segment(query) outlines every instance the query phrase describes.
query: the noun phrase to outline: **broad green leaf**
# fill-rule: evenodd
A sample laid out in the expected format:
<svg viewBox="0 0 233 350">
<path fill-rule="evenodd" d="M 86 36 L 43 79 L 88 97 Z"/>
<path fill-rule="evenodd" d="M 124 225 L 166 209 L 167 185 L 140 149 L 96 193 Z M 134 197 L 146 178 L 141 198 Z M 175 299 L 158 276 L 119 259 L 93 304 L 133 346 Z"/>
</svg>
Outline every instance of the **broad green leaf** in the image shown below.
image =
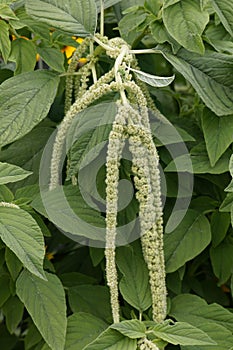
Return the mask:
<svg viewBox="0 0 233 350">
<path fill-rule="evenodd" d="M 120 21 L 118 25 L 119 26 L 119 30 L 122 38 L 128 42 L 131 45 L 139 39 L 145 30 L 148 24 L 146 21 L 147 17 L 147 15 L 144 10 L 140 9 L 125 15 Z"/>
<path fill-rule="evenodd" d="M 202 117 L 202 127 L 206 144 L 206 146 L 211 166 L 214 166 L 219 159 L 233 141 L 233 115 L 227 116 L 219 117 L 211 111 L 207 109 L 204 109 Z"/>
<path fill-rule="evenodd" d="M 96 284 L 97 282 L 97 280 L 93 277 L 77 272 L 69 272 L 59 275 L 59 277 L 64 287 L 68 288 L 77 286 L 82 285 L 87 285 Z"/>
<path fill-rule="evenodd" d="M 0 185 L 0 201 L 7 202 L 12 202 L 14 198 L 14 196 L 10 189 L 6 186 L 4 185 Z"/>
<path fill-rule="evenodd" d="M 205 323 L 200 323 L 196 325 L 196 326 L 204 331 L 212 339 L 216 342 L 216 345 L 202 346 L 181 346 L 181 349 L 184 350 L 224 350 L 229 349 L 227 350 L 232 350 L 231 344 L 232 346 L 233 342 L 233 337 L 231 332 L 222 326 L 218 324 L 208 323 L 210 322 L 203 322 Z"/>
<path fill-rule="evenodd" d="M 71 175 L 75 175 L 79 170 L 79 169 L 92 162 L 99 154 L 106 144 L 117 112 L 117 106 L 115 102 L 101 103 L 90 107 L 79 113 L 71 125 L 69 134 L 67 137 L 67 148 L 71 150 L 69 153 L 70 157 L 68 173 L 68 179 Z"/>
<path fill-rule="evenodd" d="M 141 312 L 147 310 L 151 305 L 151 296 L 150 292 L 149 283 L 148 271 L 145 263 L 141 256 L 135 254 L 131 247 L 121 247 L 118 248 L 116 257 L 117 265 L 123 276 L 120 281 L 119 288 L 120 286 L 120 291 L 126 301 L 131 305 Z M 140 281 L 140 283 L 137 282 Z"/>
<path fill-rule="evenodd" d="M 64 72 L 65 71 L 64 64 L 64 55 L 58 49 L 50 47 L 42 47 L 38 46 L 37 49 L 38 54 L 39 54 L 45 63 L 50 67 L 56 71 L 60 72 Z"/>
<path fill-rule="evenodd" d="M 0 162 L 0 185 L 19 181 L 27 177 L 33 173 L 31 172 L 27 171 L 17 166 L 6 163 Z"/>
<path fill-rule="evenodd" d="M 10 143 L 20 138 L 26 134 L 42 120 L 46 117 L 55 97 L 60 78 L 52 72 L 39 70 L 37 71 L 25 73 L 11 78 L 4 82 L 0 86 L 0 123 L 1 127 L 0 132 L 0 145 L 2 146 Z"/>
<path fill-rule="evenodd" d="M 71 316 L 68 317 L 67 332 L 66 337 L 65 350 L 72 350 L 83 349 L 87 345 L 96 339 L 108 326 L 104 321 L 90 314 L 82 312 L 72 314 Z"/>
<path fill-rule="evenodd" d="M 213 7 L 218 15 L 222 23 L 225 28 L 230 34 L 233 38 L 233 11 L 232 4 L 231 0 L 211 0 L 211 3 Z"/>
<path fill-rule="evenodd" d="M 20 185 L 20 189 L 24 186 L 31 185 L 38 183 L 41 156 L 45 146 L 51 134 L 54 130 L 50 127 L 44 127 L 38 126 L 29 133 L 20 139 L 16 141 L 10 145 L 5 149 L 1 151 L 0 156 L 0 161 L 7 162 L 9 161 L 12 164 L 18 165 L 26 170 L 29 170 L 33 172 L 33 174 L 24 180 L 21 180 Z M 35 194 L 39 193 L 38 189 L 32 190 L 29 197 L 29 198 L 34 200 Z M 13 185 L 14 189 L 17 187 Z M 25 197 L 28 198 L 26 194 Z"/>
<path fill-rule="evenodd" d="M 132 320 L 123 321 L 112 325 L 109 327 L 116 330 L 125 336 L 130 338 L 133 339 L 142 338 L 146 336 L 146 328 L 144 324 L 140 321 L 136 319 L 132 319 Z"/>
<path fill-rule="evenodd" d="M 13 251 L 17 257 L 30 272 L 40 277 L 44 279 L 43 262 L 45 252 L 43 235 L 39 227 L 34 219 L 28 213 L 21 209 L 12 208 L 4 207 L 0 207 L 0 236 L 2 240 L 6 245 L 9 249 Z"/>
<path fill-rule="evenodd" d="M 2 322 L 0 326 L 0 333 L 1 345 L 2 349 L 13 349 L 16 345 L 18 342 L 18 337 L 15 335 L 10 335 L 10 333 L 8 332 L 6 327 L 3 322 Z"/>
<path fill-rule="evenodd" d="M 219 210 L 221 211 L 219 212 L 231 212 L 231 208 L 233 205 L 233 193 L 228 193 L 224 200 L 223 201 L 221 205 Z"/>
<path fill-rule="evenodd" d="M 182 294 L 172 299 L 171 308 L 169 312 L 169 315 L 174 317 L 176 320 L 189 323 L 197 327 L 201 324 L 207 323 L 211 323 L 214 330 L 215 324 L 222 326 L 232 332 L 233 330 L 233 314 L 221 306 L 217 304 L 210 304 L 209 306 L 205 300 L 197 296 L 189 294 Z"/>
<path fill-rule="evenodd" d="M 209 16 L 208 12 L 202 11 L 197 1 L 191 0 L 187 0 L 183 1 L 180 1 L 163 9 L 163 20 L 166 28 L 169 33 L 177 42 L 188 50 L 194 52 L 198 53 L 203 54 L 205 50 L 201 35 L 205 28 L 209 20 Z M 198 21 L 196 20 L 198 17 Z"/>
<path fill-rule="evenodd" d="M 47 273 L 46 274 L 47 281 L 41 279 L 24 270 L 20 275 L 16 283 L 16 293 L 25 306 L 33 321 L 46 342 L 52 350 L 64 350 L 67 321 L 66 318 L 66 305 L 64 289 L 60 281 L 57 276 Z"/>
<path fill-rule="evenodd" d="M 5 259 L 8 270 L 14 282 L 16 280 L 19 274 L 22 269 L 23 265 L 22 263 L 17 257 L 10 249 L 6 247 L 5 254 Z"/>
<path fill-rule="evenodd" d="M 163 7 L 164 9 L 177 3 L 181 1 L 182 0 L 164 0 L 163 3 Z"/>
<path fill-rule="evenodd" d="M 231 153 L 229 149 L 224 153 L 213 167 L 211 165 L 204 142 L 199 144 L 191 149 L 190 153 L 192 164 L 194 174 L 207 174 L 205 173 L 214 174 L 220 174 L 228 171 L 229 158 L 230 158 Z M 190 159 L 183 155 L 171 161 L 165 169 L 166 172 L 176 172 L 178 168 L 178 172 L 190 172 L 190 167 L 189 160 Z"/>
<path fill-rule="evenodd" d="M 33 71 L 35 67 L 36 63 L 36 49 L 35 45 L 32 41 L 24 39 L 25 38 L 17 38 L 12 42 L 12 46 L 11 53 L 8 61 L 12 61 L 16 63 L 16 69 L 14 74 L 16 75 L 27 72 Z"/>
<path fill-rule="evenodd" d="M 202 56 L 195 53 L 191 53 L 184 49 L 180 49 L 176 56 L 172 54 L 171 50 L 169 49 L 167 45 L 158 45 L 155 49 L 159 49 L 167 60 L 189 81 L 207 106 L 208 107 L 219 116 L 232 114 L 233 94 L 233 76 L 228 73 L 233 69 L 233 63 L 230 55 L 208 51 Z"/>
<path fill-rule="evenodd" d="M 0 23 L 0 34 L 1 32 L 0 41 L 0 51 L 2 55 L 4 62 L 6 63 L 9 57 L 11 49 L 11 42 L 9 38 L 9 26 L 5 21 L 1 20 Z"/>
<path fill-rule="evenodd" d="M 155 336 L 175 345 L 203 345 L 216 344 L 206 333 L 199 329 L 185 322 L 177 322 L 174 324 L 159 324 L 153 327 L 152 330 Z"/>
<path fill-rule="evenodd" d="M 67 1 L 63 0 L 36 0 L 38 1 L 30 0 L 26 0 L 26 9 L 27 13 L 37 20 L 38 20 L 58 29 L 74 35 L 85 36 L 89 34 L 94 34 L 96 28 L 97 16 L 97 11 L 96 7 L 95 0 L 80 0 L 75 2 L 71 0 Z"/>
<path fill-rule="evenodd" d="M 33 208 L 43 215 L 50 218 L 50 220 L 65 232 L 67 232 L 71 238 L 75 240 L 77 236 L 83 236 L 93 240 L 104 241 L 105 239 L 105 222 L 104 218 L 101 214 L 101 212 L 89 207 L 83 198 L 81 193 L 77 186 L 70 186 L 58 187 L 52 191 L 42 192 L 43 202 L 39 196 L 32 203 Z"/>
<path fill-rule="evenodd" d="M 139 80 L 140 80 L 146 83 L 151 86 L 156 87 L 165 87 L 171 84 L 173 81 L 175 77 L 175 75 L 174 75 L 170 77 L 162 77 L 153 75 L 146 73 L 145 72 L 130 68 L 130 71 L 132 71 L 135 73 Z"/>
<path fill-rule="evenodd" d="M 86 285 L 78 285 L 80 286 L 68 288 L 68 295 L 70 306 L 73 312 L 85 312 L 93 314 L 95 316 L 100 318 L 104 320 L 109 320 L 111 323 L 112 317 L 110 302 L 110 297 L 108 288 L 104 286 Z"/>
<path fill-rule="evenodd" d="M 4 4 L 0 3 L 0 17 L 7 20 L 12 19 L 18 20 L 17 19 L 17 17 L 14 12 L 11 8 L 11 7 L 6 4 Z"/>
<path fill-rule="evenodd" d="M 216 247 L 211 247 L 210 252 L 210 257 L 213 268 L 214 273 L 215 275 L 218 279 L 218 285 L 220 286 L 226 282 L 230 277 L 233 272 L 233 245 L 230 240 L 225 239 L 227 240 L 224 241 Z"/>
<path fill-rule="evenodd" d="M 107 9 L 107 8 L 112 6 L 116 4 L 121 2 L 123 0 L 102 0 L 104 5 L 104 8 Z M 95 0 L 98 13 L 99 11 L 100 13 L 101 5 L 100 7 L 101 0 Z"/>
<path fill-rule="evenodd" d="M 24 342 L 25 350 L 29 350 L 32 348 L 42 340 L 42 337 L 32 320 L 27 329 L 27 334 L 25 335 Z"/>
<path fill-rule="evenodd" d="M 137 348 L 137 340 L 135 339 L 131 339 L 127 337 L 125 337 L 120 333 L 110 328 L 109 328 L 98 336 L 96 340 L 95 340 L 84 348 L 83 350 L 121 350 L 125 349 L 130 350 L 136 350 Z"/>
<path fill-rule="evenodd" d="M 6 302 L 3 306 L 2 309 L 4 315 L 6 319 L 6 325 L 10 333 L 12 334 L 16 329 L 21 320 L 22 320 L 24 311 L 24 306 L 17 296 L 11 296 Z"/>
<path fill-rule="evenodd" d="M 188 210 L 184 218 L 177 228 L 173 232 L 164 234 L 164 248 L 166 264 L 166 271 L 169 273 L 176 271 L 180 267 L 203 251 L 210 242 L 211 238 L 211 234 L 209 222 L 205 216 L 201 213 L 193 210 Z"/>
<path fill-rule="evenodd" d="M 1 274 L 0 277 L 0 286 L 1 284 L 0 293 L 0 307 L 4 306 L 3 305 L 11 295 L 10 281 L 10 277 L 9 274 Z"/>
<path fill-rule="evenodd" d="M 230 223 L 230 217 L 228 213 L 224 213 L 216 211 L 212 214 L 211 219 L 211 224 L 212 240 L 212 244 L 214 248 L 218 246 L 222 241 L 225 237 L 227 233 Z"/>
</svg>

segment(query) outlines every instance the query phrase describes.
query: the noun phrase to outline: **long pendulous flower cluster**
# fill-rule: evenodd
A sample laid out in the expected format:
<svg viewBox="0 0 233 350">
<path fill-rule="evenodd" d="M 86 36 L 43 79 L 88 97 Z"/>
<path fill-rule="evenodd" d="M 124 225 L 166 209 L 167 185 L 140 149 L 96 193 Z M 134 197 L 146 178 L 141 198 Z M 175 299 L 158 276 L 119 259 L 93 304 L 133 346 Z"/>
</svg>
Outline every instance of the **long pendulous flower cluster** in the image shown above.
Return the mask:
<svg viewBox="0 0 233 350">
<path fill-rule="evenodd" d="M 136 191 L 136 197 L 139 203 L 139 215 L 141 231 L 141 242 L 143 255 L 148 268 L 152 299 L 152 310 L 153 320 L 157 322 L 163 322 L 166 316 L 166 296 L 165 273 L 163 246 L 163 222 L 159 166 L 159 158 L 152 138 L 148 113 L 148 107 L 153 108 L 153 103 L 144 84 L 133 78 L 127 67 L 132 66 L 137 67 L 137 61 L 130 51 L 129 47 L 120 37 L 109 40 L 105 37 L 97 36 L 97 40 L 102 40 L 103 44 L 107 46 L 106 54 L 115 60 L 115 65 L 110 71 L 98 79 L 95 71 L 96 57 L 91 54 L 86 54 L 87 64 L 78 70 L 83 76 L 77 74 L 75 83 L 73 75 L 77 67 L 77 61 L 90 46 L 90 38 L 83 42 L 77 50 L 71 62 L 67 78 L 66 107 L 66 114 L 58 129 L 53 149 L 51 165 L 50 191 L 58 186 L 62 155 L 65 139 L 74 117 L 81 111 L 106 94 L 114 91 L 120 93 L 120 100 L 118 104 L 118 111 L 109 136 L 106 166 L 106 241 L 105 249 L 106 267 L 106 278 L 110 291 L 113 320 L 116 324 L 120 319 L 120 310 L 118 296 L 118 282 L 115 255 L 117 232 L 118 190 L 120 159 L 127 138 L 129 142 L 129 149 L 132 155 L 132 169 Z M 138 344 L 141 349 L 157 349 L 156 345 L 144 337 Z M 93 78 L 93 83 L 90 87 L 89 77 L 92 72 Z M 72 98 L 76 99 L 72 105 Z"/>
</svg>

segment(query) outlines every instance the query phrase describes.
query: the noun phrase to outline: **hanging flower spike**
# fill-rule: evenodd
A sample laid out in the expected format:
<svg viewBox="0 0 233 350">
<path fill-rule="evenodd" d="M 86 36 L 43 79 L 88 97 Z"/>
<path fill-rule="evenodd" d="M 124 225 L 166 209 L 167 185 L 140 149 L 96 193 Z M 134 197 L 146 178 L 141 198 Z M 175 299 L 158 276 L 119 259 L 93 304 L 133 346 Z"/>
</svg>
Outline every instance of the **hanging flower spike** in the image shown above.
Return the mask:
<svg viewBox="0 0 233 350">
<path fill-rule="evenodd" d="M 116 235 L 117 219 L 118 186 L 119 180 L 119 169 L 122 152 L 125 142 L 123 134 L 125 122 L 125 107 L 118 103 L 119 108 L 109 136 L 109 141 L 107 153 L 106 172 L 106 243 L 105 247 L 106 269 L 106 273 L 107 285 L 109 286 L 112 312 L 114 323 L 118 323 L 120 319 L 119 313 L 118 288 L 118 282 L 115 258 Z"/>
</svg>

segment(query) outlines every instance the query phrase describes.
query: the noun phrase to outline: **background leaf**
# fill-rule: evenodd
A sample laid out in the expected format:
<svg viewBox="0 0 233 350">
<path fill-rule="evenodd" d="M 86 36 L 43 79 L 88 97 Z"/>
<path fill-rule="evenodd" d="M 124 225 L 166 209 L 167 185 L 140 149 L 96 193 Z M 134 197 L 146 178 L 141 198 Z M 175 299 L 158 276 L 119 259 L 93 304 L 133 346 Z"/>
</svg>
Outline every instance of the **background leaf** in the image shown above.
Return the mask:
<svg viewBox="0 0 233 350">
<path fill-rule="evenodd" d="M 19 276 L 16 285 L 16 292 L 21 301 L 23 302 L 27 310 L 41 334 L 52 350 L 64 350 L 67 321 L 66 318 L 66 309 L 65 294 L 61 283 L 57 276 L 47 273 L 46 274 L 47 281 L 40 279 L 29 272 L 25 270 Z"/>
<path fill-rule="evenodd" d="M 160 49 L 165 58 L 189 81 L 207 106 L 219 116 L 232 114 L 233 92 L 232 83 L 233 85 L 233 77 L 226 72 L 231 71 L 233 67 L 233 63 L 229 55 L 208 51 L 202 56 L 195 53 L 190 53 L 184 49 L 180 49 L 176 56 L 172 54 L 171 50 L 166 45 L 160 45 L 155 48 Z"/>
<path fill-rule="evenodd" d="M 59 81 L 59 77 L 55 73 L 39 70 L 37 71 L 25 73 L 11 78 L 4 82 L 0 86 L 0 121 L 1 125 L 0 136 L 0 145 L 2 146 L 10 143 L 18 139 L 27 133 L 44 118 L 45 118 L 52 104 L 56 94 Z"/>
<path fill-rule="evenodd" d="M 32 173 L 21 168 L 17 166 L 1 162 L 0 163 L 0 185 L 9 183 L 14 182 L 16 182 L 25 178 L 32 174 Z"/>
<path fill-rule="evenodd" d="M 31 216 L 31 215 L 21 209 L 10 208 L 4 207 L 0 207 L 0 236 L 3 241 L 7 246 L 7 247 L 13 251 L 18 258 L 29 271 L 34 274 L 40 277 L 44 278 L 43 263 L 44 255 L 45 253 L 43 236 L 41 231 L 35 220 Z"/>
<path fill-rule="evenodd" d="M 233 141 L 233 115 L 219 117 L 208 109 L 204 109 L 202 117 L 202 127 L 205 139 L 206 145 L 207 150 L 210 161 L 211 166 L 214 166 L 221 156 L 223 154 Z"/>
<path fill-rule="evenodd" d="M 0 39 L 0 51 L 5 62 L 7 62 L 8 58 L 10 54 L 11 48 L 11 43 L 9 37 L 9 25 L 4 21 L 0 21 L 0 30 L 1 34 Z"/>
<path fill-rule="evenodd" d="M 111 350 L 120 350 L 124 349 L 131 350 L 136 350 L 137 348 L 137 342 L 135 339 L 131 339 L 127 337 L 125 337 L 120 333 L 114 330 L 109 328 L 101 334 L 100 334 L 98 338 L 84 348 L 83 350 L 104 350 L 102 349 Z"/>
<path fill-rule="evenodd" d="M 97 317 L 110 322 L 112 321 L 112 315 L 110 305 L 110 297 L 108 288 L 104 286 L 94 285 L 80 285 L 78 286 L 69 288 L 68 294 L 69 300 L 70 305 L 73 312 L 85 312 L 90 313 Z"/>
<path fill-rule="evenodd" d="M 193 210 L 188 210 L 184 218 L 177 228 L 173 232 L 164 234 L 164 248 L 166 264 L 166 271 L 169 273 L 175 271 L 197 255 L 206 248 L 206 246 L 210 243 L 211 237 L 210 225 L 207 219 L 203 214 Z"/>
<path fill-rule="evenodd" d="M 122 334 L 132 339 L 142 338 L 146 336 L 146 328 L 144 324 L 140 321 L 136 319 L 131 319 L 133 320 L 129 320 L 123 321 L 119 323 L 111 325 L 111 328 L 116 330 Z"/>
<path fill-rule="evenodd" d="M 152 329 L 155 336 L 175 345 L 202 345 L 202 346 L 216 343 L 206 334 L 206 333 L 199 329 L 185 322 L 177 322 L 174 324 L 159 324 L 153 327 Z"/>
<path fill-rule="evenodd" d="M 225 28 L 230 34 L 233 38 L 233 11 L 232 4 L 230 0 L 211 0 L 211 3 L 213 7 L 218 15 L 222 23 Z"/>
<path fill-rule="evenodd" d="M 199 53 L 203 54 L 205 50 L 201 35 L 205 28 L 209 20 L 209 14 L 205 11 L 201 11 L 198 1 L 190 0 L 186 0 L 184 1 L 180 1 L 170 5 L 170 6 L 164 8 L 163 13 L 163 19 L 165 26 L 169 33 L 177 42 L 183 46 L 188 50 Z M 198 17 L 198 21 L 196 20 Z"/>
<path fill-rule="evenodd" d="M 141 256 L 135 254 L 131 247 L 122 247 L 118 248 L 116 257 L 117 261 L 117 265 L 123 276 L 120 281 L 119 288 L 120 286 L 120 291 L 126 301 L 131 305 L 141 312 L 147 310 L 151 305 L 151 296 L 150 292 L 149 283 L 148 271 L 145 263 Z M 137 282 L 140 281 L 140 284 Z"/>
<path fill-rule="evenodd" d="M 102 319 L 96 317 L 91 314 L 86 313 L 82 312 L 72 314 L 68 317 L 67 332 L 66 339 L 65 350 L 72 350 L 83 349 L 87 345 L 97 338 L 108 326 Z"/>
<path fill-rule="evenodd" d="M 25 38 L 16 38 L 12 43 L 11 53 L 8 61 L 12 61 L 16 63 L 16 68 L 14 74 L 16 75 L 27 72 L 33 71 L 35 67 L 36 63 L 36 49 L 35 45 L 32 41 L 24 39 Z"/>
<path fill-rule="evenodd" d="M 60 1 L 52 0 L 37 0 L 36 2 L 33 0 L 26 0 L 26 10 L 29 15 L 38 20 L 50 25 L 51 26 L 74 35 L 83 36 L 90 34 L 94 34 L 96 28 L 97 16 L 97 12 L 95 2 L 95 0 L 81 0 L 74 2 L 71 0 L 58 0 Z"/>
</svg>

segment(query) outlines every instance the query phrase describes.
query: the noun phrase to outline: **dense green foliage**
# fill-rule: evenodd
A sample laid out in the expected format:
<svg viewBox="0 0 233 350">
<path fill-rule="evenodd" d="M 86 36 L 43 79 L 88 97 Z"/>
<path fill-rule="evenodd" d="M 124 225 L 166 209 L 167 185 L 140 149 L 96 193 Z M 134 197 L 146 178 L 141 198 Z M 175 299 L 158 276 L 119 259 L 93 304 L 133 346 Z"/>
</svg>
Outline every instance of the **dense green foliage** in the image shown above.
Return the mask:
<svg viewBox="0 0 233 350">
<path fill-rule="evenodd" d="M 47 192 L 50 167 L 49 158 L 54 140 L 54 132 L 68 110 L 65 92 L 68 88 L 69 74 L 82 79 L 89 48 L 94 58 L 90 65 L 90 74 L 80 87 L 86 91 L 95 81 L 113 68 L 116 61 L 105 52 L 110 41 L 98 35 L 103 29 L 103 8 L 100 0 L 0 0 L 0 345 L 2 350 L 130 350 L 143 349 L 139 339 L 152 340 L 145 349 L 218 350 L 233 350 L 233 344 L 233 148 L 233 9 L 231 0 L 104 0 L 104 34 L 109 38 L 121 37 L 130 45 L 139 62 L 140 70 L 130 67 L 120 73 L 124 77 L 130 71 L 139 85 L 142 81 L 146 83 L 154 104 L 165 117 L 151 114 L 151 127 L 154 141 L 160 157 L 162 189 L 164 199 L 164 251 L 166 267 L 167 303 L 167 319 L 160 323 L 154 322 L 148 268 L 143 258 L 140 240 L 134 235 L 139 210 L 136 198 L 130 191 L 122 196 L 131 199 L 118 214 L 118 224 L 128 227 L 127 235 L 116 249 L 116 262 L 119 282 L 121 322 L 113 323 L 109 291 L 106 279 L 104 248 L 105 234 L 105 159 L 102 152 L 108 139 L 117 110 L 116 102 L 121 92 L 113 90 L 102 96 L 97 95 L 87 108 L 81 109 L 74 120 L 67 138 L 67 156 L 64 160 L 62 185 Z M 80 49 L 81 38 L 89 38 L 88 47 L 84 47 L 76 72 L 71 72 L 69 48 Z M 131 159 L 122 159 L 119 178 L 132 184 Z M 76 98 L 71 90 L 72 104 Z M 82 182 L 74 183 L 79 176 Z"/>
</svg>

